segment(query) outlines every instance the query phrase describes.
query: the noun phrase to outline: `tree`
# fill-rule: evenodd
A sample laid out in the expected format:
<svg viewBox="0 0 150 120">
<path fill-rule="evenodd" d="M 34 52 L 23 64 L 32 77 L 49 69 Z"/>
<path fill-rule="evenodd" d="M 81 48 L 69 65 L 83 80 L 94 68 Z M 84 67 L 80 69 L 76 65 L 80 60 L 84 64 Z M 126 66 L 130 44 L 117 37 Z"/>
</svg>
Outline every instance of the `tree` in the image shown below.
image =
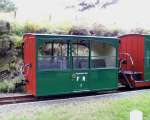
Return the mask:
<svg viewBox="0 0 150 120">
<path fill-rule="evenodd" d="M 82 12 L 88 10 L 92 8 L 98 7 L 102 8 L 106 8 L 106 7 L 114 4 L 118 2 L 120 0 L 78 0 L 78 3 L 77 1 L 75 5 L 69 4 L 71 5 L 66 6 L 67 9 L 74 8 L 78 8 L 78 11 Z"/>
<path fill-rule="evenodd" d="M 7 12 L 16 11 L 17 7 L 16 9 L 16 6 L 12 0 L 0 0 L 0 12 Z"/>
</svg>

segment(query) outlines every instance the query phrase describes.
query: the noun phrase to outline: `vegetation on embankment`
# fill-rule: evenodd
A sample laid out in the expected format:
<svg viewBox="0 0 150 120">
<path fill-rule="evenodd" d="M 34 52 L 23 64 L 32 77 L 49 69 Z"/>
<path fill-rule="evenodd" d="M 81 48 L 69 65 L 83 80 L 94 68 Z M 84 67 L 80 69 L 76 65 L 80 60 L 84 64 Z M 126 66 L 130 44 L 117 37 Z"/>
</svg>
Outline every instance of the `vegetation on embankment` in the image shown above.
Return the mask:
<svg viewBox="0 0 150 120">
<path fill-rule="evenodd" d="M 0 92 L 5 91 L 11 91 L 7 89 L 4 88 L 7 88 L 5 82 L 3 82 L 3 78 L 1 76 L 3 76 L 3 72 L 6 75 L 5 80 L 7 81 L 7 78 L 11 78 L 7 82 L 11 82 L 11 79 L 18 76 L 14 76 L 19 72 L 17 67 L 21 67 L 18 64 L 18 60 L 19 62 L 22 58 L 22 52 L 23 34 L 26 33 L 41 33 L 60 34 L 66 34 L 85 35 L 92 35 L 111 36 L 116 36 L 121 35 L 125 33 L 126 32 L 118 28 L 108 28 L 103 25 L 99 24 L 92 24 L 94 25 L 90 28 L 86 27 L 85 25 L 81 26 L 74 25 L 74 24 L 70 22 L 66 22 L 58 24 L 51 24 L 50 22 L 40 23 L 35 23 L 31 21 L 27 21 L 23 23 L 20 23 L 16 21 L 12 21 L 9 26 L 8 21 L 6 28 L 7 28 L 11 29 L 7 31 L 2 28 L 1 26 L 0 30 Z M 149 31 L 141 28 L 137 28 L 133 30 L 130 31 L 133 33 L 148 33 Z M 5 21 L 0 22 L 3 23 L 5 23 Z M 8 74 L 7 76 L 7 72 L 12 74 Z M 13 76 L 8 76 L 11 75 Z M 2 87 L 2 91 L 1 89 Z"/>
<path fill-rule="evenodd" d="M 23 86 L 20 86 L 16 87 L 18 82 L 19 84 L 22 79 L 20 76 L 16 76 L 18 77 L 15 77 L 11 79 L 9 78 L 10 79 L 1 80 L 0 83 L 0 93 L 11 93 L 20 92 L 24 92 Z"/>
</svg>

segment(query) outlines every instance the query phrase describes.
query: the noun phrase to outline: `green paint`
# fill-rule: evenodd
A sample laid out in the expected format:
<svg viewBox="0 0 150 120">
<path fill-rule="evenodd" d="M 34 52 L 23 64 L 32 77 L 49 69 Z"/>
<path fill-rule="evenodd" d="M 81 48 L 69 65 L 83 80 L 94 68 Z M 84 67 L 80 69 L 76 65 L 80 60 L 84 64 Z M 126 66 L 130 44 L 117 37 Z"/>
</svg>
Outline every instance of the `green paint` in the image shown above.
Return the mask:
<svg viewBox="0 0 150 120">
<path fill-rule="evenodd" d="M 110 69 L 112 68 L 108 69 L 107 68 L 105 69 L 106 68 L 102 69 L 92 70 L 90 72 L 90 82 L 89 80 L 90 84 L 89 82 L 90 88 L 90 90 L 106 90 L 115 89 L 117 88 L 118 80 L 118 76 L 117 72 L 118 74 L 118 69 L 112 69 L 114 68 Z"/>
<path fill-rule="evenodd" d="M 147 34 L 144 38 L 144 80 L 146 81 L 150 81 L 150 36 L 148 35 Z"/>
<path fill-rule="evenodd" d="M 39 96 L 51 95 L 62 94 L 70 93 L 74 92 L 91 91 L 110 90 L 115 89 L 117 88 L 118 80 L 117 58 L 118 39 L 116 38 L 97 37 L 93 36 L 85 36 L 57 35 L 36 35 L 36 41 L 37 45 L 36 52 L 36 61 L 38 62 L 38 50 L 41 44 L 45 42 L 55 41 L 60 40 L 64 40 L 68 42 L 69 43 L 67 48 L 68 48 L 67 54 L 68 56 L 68 64 L 69 68 L 66 70 L 47 70 L 43 71 L 39 70 L 37 62 L 36 66 L 37 64 L 36 79 L 36 95 Z M 116 67 L 112 68 L 107 68 L 91 69 L 90 63 L 91 59 L 91 42 L 92 40 L 96 40 L 97 42 L 104 43 L 108 44 L 115 47 L 116 49 Z M 73 66 L 72 47 L 71 41 L 75 41 L 73 40 L 88 40 L 90 44 L 89 51 L 89 68 L 84 70 L 75 70 L 74 71 Z"/>
</svg>

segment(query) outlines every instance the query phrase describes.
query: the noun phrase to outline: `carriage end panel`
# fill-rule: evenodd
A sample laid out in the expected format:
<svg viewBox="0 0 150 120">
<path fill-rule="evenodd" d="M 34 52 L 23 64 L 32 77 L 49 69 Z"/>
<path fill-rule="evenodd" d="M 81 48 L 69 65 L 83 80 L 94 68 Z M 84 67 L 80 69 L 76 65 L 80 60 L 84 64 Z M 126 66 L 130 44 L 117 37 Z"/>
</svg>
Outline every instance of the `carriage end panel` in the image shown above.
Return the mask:
<svg viewBox="0 0 150 120">
<path fill-rule="evenodd" d="M 126 57 L 128 56 L 122 55 L 120 54 L 123 53 L 129 53 L 133 59 L 134 65 L 133 65 L 130 63 L 129 63 L 122 65 L 122 68 L 127 70 L 131 70 L 132 72 L 132 70 L 144 73 L 144 37 L 143 35 L 135 34 L 128 34 L 130 35 L 125 35 L 120 37 L 119 55 L 119 60 L 123 58 L 124 57 L 126 59 L 130 59 Z M 130 62 L 129 60 L 126 62 Z M 142 77 L 144 77 L 143 74 Z"/>
<path fill-rule="evenodd" d="M 27 35 L 29 34 L 25 35 L 23 39 L 24 39 L 24 61 L 25 69 L 24 67 L 25 78 L 27 81 L 26 85 L 26 89 L 27 93 L 31 94 L 35 96 L 36 94 L 36 45 L 35 36 L 33 35 Z M 28 66 L 25 65 L 30 65 Z"/>
</svg>

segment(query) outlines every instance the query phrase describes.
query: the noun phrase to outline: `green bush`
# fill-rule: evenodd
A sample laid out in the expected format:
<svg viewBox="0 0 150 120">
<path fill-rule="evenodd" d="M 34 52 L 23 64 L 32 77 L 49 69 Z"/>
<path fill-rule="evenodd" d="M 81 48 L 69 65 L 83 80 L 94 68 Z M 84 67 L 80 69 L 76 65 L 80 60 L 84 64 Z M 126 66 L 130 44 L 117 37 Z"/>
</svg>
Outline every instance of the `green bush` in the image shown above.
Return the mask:
<svg viewBox="0 0 150 120">
<path fill-rule="evenodd" d="M 25 33 L 49 33 L 64 34 L 68 34 L 68 33 L 72 27 L 73 26 L 71 22 L 65 22 L 57 24 L 52 24 L 48 22 L 42 23 L 44 22 L 40 23 L 36 23 L 31 21 L 24 22 L 26 23 L 20 23 L 15 21 L 11 23 L 11 33 L 17 36 L 21 36 Z"/>
<path fill-rule="evenodd" d="M 3 80 L 5 81 L 0 82 L 0 92 L 5 92 L 3 93 L 10 92 L 11 92 L 15 90 L 15 85 L 13 81 L 7 80 Z"/>
<path fill-rule="evenodd" d="M 24 32 L 27 33 L 33 33 L 39 31 L 40 27 L 39 25 L 30 21 L 27 21 L 24 26 Z"/>
<path fill-rule="evenodd" d="M 10 81 L 6 80 L 3 82 L 6 84 L 7 88 L 7 92 L 11 92 L 15 90 L 15 85 L 14 81 Z"/>
<path fill-rule="evenodd" d="M 2 82 L 0 82 L 0 92 L 7 92 L 8 87 L 4 81 Z"/>
<path fill-rule="evenodd" d="M 11 39 L 13 43 L 15 48 L 19 47 L 20 48 L 23 42 L 23 38 L 24 37 L 20 36 L 13 34 L 11 37 Z"/>
<path fill-rule="evenodd" d="M 22 36 L 24 33 L 24 24 L 22 23 L 23 24 L 16 22 L 12 22 L 11 25 L 11 33 L 12 33 L 18 36 Z"/>
<path fill-rule="evenodd" d="M 56 25 L 56 29 L 64 31 L 64 33 L 68 33 L 70 29 L 71 29 L 73 25 L 71 23 L 67 22 L 63 22 L 63 23 Z"/>
<path fill-rule="evenodd" d="M 21 80 L 21 78 L 20 77 L 16 77 L 16 78 L 9 80 L 4 80 L 0 81 L 0 92 L 4 93 L 8 92 L 6 93 L 10 93 L 16 91 L 16 90 L 15 86 L 17 82 L 18 84 Z M 24 90 L 19 90 L 22 91 Z"/>
</svg>

